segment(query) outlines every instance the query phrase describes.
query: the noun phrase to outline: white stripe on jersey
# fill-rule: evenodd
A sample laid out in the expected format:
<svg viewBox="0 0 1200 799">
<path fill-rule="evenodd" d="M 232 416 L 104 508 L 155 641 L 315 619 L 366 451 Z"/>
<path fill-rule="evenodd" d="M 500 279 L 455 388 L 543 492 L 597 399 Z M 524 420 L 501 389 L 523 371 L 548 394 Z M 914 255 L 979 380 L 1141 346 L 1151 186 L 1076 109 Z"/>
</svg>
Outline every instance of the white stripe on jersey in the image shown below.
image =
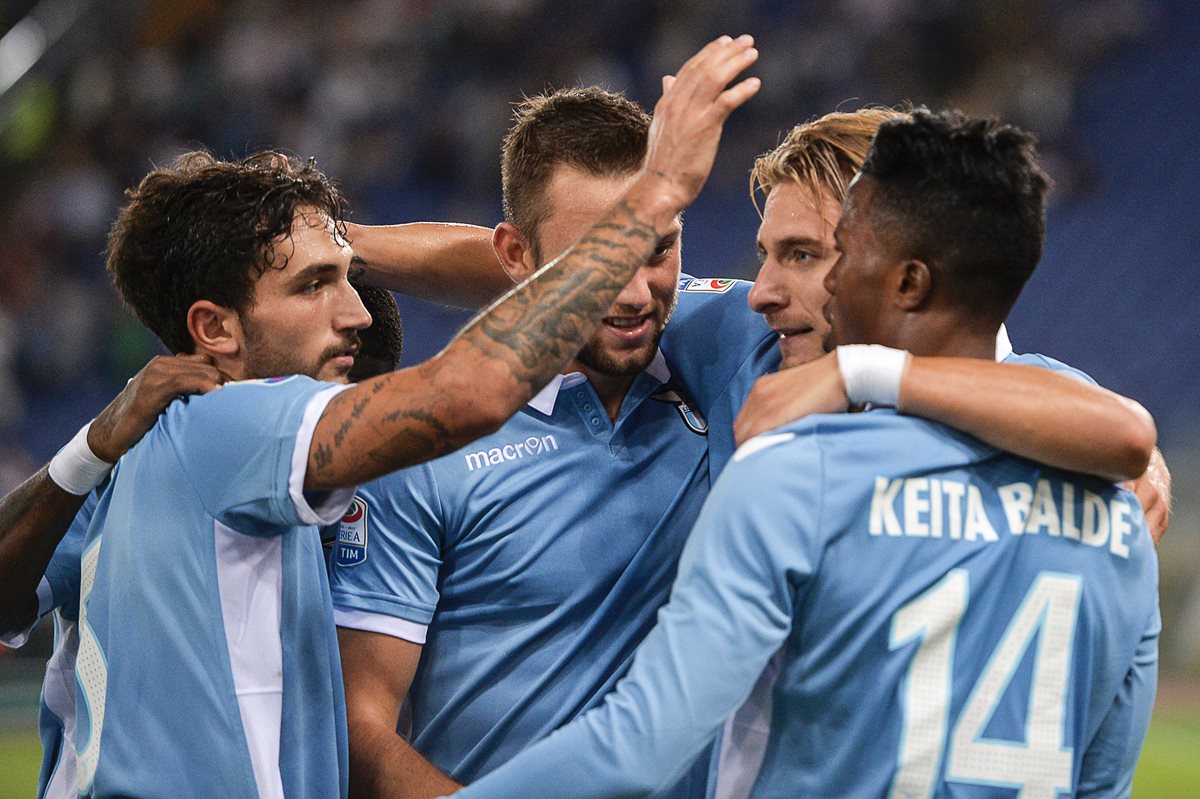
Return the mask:
<svg viewBox="0 0 1200 799">
<path fill-rule="evenodd" d="M 283 647 L 280 633 L 282 581 L 282 536 L 248 536 L 214 520 L 217 574 L 224 626 L 235 690 L 259 795 L 263 799 L 284 799 L 282 777 L 279 766 L 283 685 Z"/>
</svg>

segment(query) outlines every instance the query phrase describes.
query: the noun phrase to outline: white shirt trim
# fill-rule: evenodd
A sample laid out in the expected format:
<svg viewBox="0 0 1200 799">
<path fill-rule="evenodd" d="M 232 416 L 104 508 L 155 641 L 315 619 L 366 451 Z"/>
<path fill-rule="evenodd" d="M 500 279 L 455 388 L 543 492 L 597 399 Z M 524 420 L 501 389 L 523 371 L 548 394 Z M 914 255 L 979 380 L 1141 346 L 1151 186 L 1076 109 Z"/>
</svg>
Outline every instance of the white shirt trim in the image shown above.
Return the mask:
<svg viewBox="0 0 1200 799">
<path fill-rule="evenodd" d="M 1005 325 L 1002 323 L 997 334 L 996 345 L 996 362 L 1002 361 L 1014 352 L 1013 348 L 1006 329 Z"/>
<path fill-rule="evenodd" d="M 302 523 L 313 525 L 327 525 L 339 520 L 345 513 L 354 495 L 354 487 L 337 489 L 322 493 L 317 507 L 310 506 L 303 489 L 311 444 L 316 426 L 329 402 L 340 392 L 349 389 L 350 385 L 334 385 L 313 396 L 305 410 L 293 449 L 288 485 L 290 495 Z"/>
<path fill-rule="evenodd" d="M 557 398 L 561 390 L 573 387 L 588 379 L 580 372 L 572 372 L 557 375 L 526 404 L 546 416 L 552 415 L 555 407 Z M 666 383 L 670 378 L 671 374 L 661 350 L 657 350 L 653 359 L 644 371 L 662 383 Z"/>
<path fill-rule="evenodd" d="M 279 761 L 282 717 L 283 681 L 283 645 L 280 631 L 283 572 L 281 536 L 248 536 L 214 520 L 215 551 L 219 592 L 230 666 L 241 719 L 260 799 L 284 799 Z"/>
<path fill-rule="evenodd" d="M 384 634 L 420 645 L 425 645 L 428 626 L 386 615 L 335 606 L 333 612 L 335 624 L 340 627 Z"/>
</svg>

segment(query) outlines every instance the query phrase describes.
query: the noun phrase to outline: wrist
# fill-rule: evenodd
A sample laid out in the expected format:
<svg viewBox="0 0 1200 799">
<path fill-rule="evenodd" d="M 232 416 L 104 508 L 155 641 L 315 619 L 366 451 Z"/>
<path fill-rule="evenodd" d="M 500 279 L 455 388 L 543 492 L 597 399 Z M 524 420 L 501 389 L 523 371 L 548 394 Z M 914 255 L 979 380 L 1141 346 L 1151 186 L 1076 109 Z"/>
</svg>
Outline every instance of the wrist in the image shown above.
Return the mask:
<svg viewBox="0 0 1200 799">
<path fill-rule="evenodd" d="M 898 405 L 902 378 L 911 357 L 907 351 L 876 345 L 843 345 L 836 348 L 838 366 L 844 382 L 847 398 L 851 404 L 867 403 L 894 407 Z"/>
<path fill-rule="evenodd" d="M 49 477 L 63 490 L 77 496 L 87 494 L 101 483 L 111 471 L 113 464 L 99 458 L 92 450 L 87 441 L 92 422 L 88 422 L 51 460 L 48 469 Z"/>
<path fill-rule="evenodd" d="M 644 169 L 630 186 L 624 197 L 624 201 L 639 220 L 651 225 L 659 235 L 665 235 L 670 229 L 679 213 L 686 207 L 687 203 L 680 200 L 678 190 L 665 174 Z"/>
</svg>

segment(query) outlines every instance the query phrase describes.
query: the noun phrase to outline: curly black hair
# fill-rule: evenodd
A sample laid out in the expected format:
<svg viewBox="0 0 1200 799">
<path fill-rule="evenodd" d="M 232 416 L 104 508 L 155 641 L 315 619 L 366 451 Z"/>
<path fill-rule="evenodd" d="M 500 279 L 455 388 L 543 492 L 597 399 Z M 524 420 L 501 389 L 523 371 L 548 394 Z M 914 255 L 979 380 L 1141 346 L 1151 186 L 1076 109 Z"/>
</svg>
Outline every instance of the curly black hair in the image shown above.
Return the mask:
<svg viewBox="0 0 1200 799">
<path fill-rule="evenodd" d="M 330 217 L 342 234 L 345 202 L 338 188 L 318 169 L 312 159 L 302 160 L 277 152 L 256 153 L 239 162 L 220 161 L 205 151 L 182 154 L 171 166 L 152 170 L 137 187 L 126 192 L 128 202 L 121 210 L 108 236 L 106 265 L 123 300 L 172 353 L 191 352 L 194 344 L 185 322 L 189 307 L 201 298 L 241 312 L 253 304 L 255 282 L 269 268 L 286 268 L 286 257 L 277 255 L 277 245 L 290 236 L 295 215 L 299 209 L 313 209 Z"/>
<path fill-rule="evenodd" d="M 876 229 L 901 256 L 925 261 L 965 303 L 982 311 L 1006 316 L 1041 257 L 1045 230 L 1045 198 L 1051 182 L 1038 163 L 1032 134 L 992 119 L 969 118 L 956 111 L 933 113 L 921 108 L 907 117 L 882 123 L 860 171 L 877 183 L 872 202 L 872 221 Z"/>
</svg>

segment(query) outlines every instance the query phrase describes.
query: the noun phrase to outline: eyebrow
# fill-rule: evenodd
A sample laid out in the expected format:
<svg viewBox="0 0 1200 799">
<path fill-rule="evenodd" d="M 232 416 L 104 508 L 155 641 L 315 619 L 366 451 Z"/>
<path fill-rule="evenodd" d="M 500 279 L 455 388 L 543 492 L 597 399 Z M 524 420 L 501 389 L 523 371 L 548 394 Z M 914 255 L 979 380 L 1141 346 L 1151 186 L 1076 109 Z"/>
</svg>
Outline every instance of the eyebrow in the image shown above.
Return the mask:
<svg viewBox="0 0 1200 799">
<path fill-rule="evenodd" d="M 795 247 L 810 247 L 822 252 L 826 249 L 823 242 L 814 238 L 806 236 L 790 236 L 773 242 L 772 246 L 776 251 L 789 249 Z"/>
<path fill-rule="evenodd" d="M 299 287 L 318 277 L 323 277 L 330 273 L 336 274 L 340 269 L 339 265 L 331 263 L 320 263 L 307 266 L 291 278 L 288 284 L 294 287 Z"/>
</svg>

